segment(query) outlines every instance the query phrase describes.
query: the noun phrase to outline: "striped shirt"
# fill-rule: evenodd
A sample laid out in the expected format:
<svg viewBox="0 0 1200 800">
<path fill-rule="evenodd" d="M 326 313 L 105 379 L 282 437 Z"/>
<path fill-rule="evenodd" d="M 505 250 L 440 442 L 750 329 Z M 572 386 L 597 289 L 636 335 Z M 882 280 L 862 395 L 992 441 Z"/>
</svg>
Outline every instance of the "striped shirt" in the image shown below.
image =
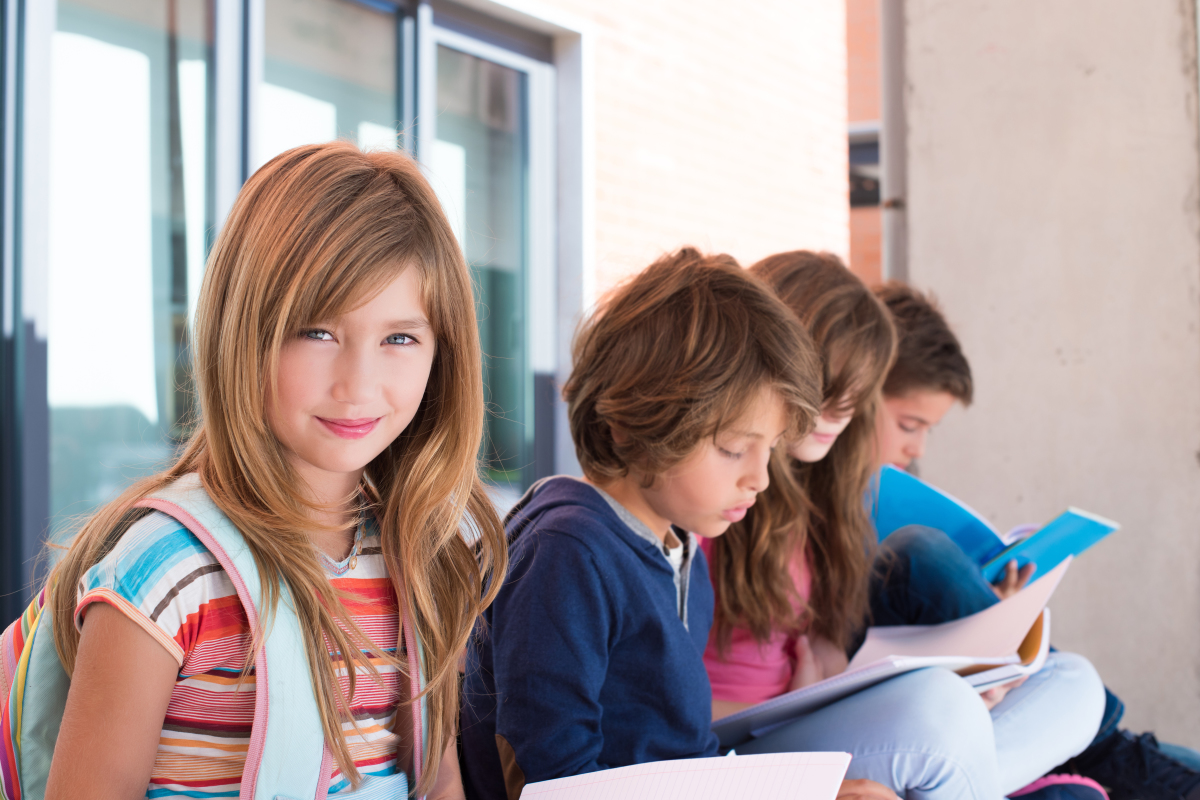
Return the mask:
<svg viewBox="0 0 1200 800">
<path fill-rule="evenodd" d="M 176 659 L 179 669 L 161 733 L 147 798 L 236 798 L 249 745 L 255 698 L 255 672 L 241 676 L 250 642 L 248 621 L 231 580 L 212 554 L 180 522 L 155 511 L 134 524 L 105 558 L 88 571 L 81 580 L 75 618 L 81 628 L 88 605 L 101 601 L 118 609 L 151 635 Z M 383 686 L 360 672 L 351 705 L 358 731 L 349 720 L 342 726 L 355 764 L 364 777 L 395 774 L 399 737 L 393 730 L 401 684 L 399 672 L 376 660 Z M 378 533 L 369 525 L 362 539 L 356 567 L 337 576 L 330 563 L 325 566 L 334 586 L 354 596 L 346 602 L 349 614 L 379 649 L 395 654 L 398 638 L 398 603 L 381 554 Z M 335 768 L 328 793 L 351 792 L 349 781 Z M 339 671 L 344 692 L 348 683 L 346 670 Z"/>
</svg>

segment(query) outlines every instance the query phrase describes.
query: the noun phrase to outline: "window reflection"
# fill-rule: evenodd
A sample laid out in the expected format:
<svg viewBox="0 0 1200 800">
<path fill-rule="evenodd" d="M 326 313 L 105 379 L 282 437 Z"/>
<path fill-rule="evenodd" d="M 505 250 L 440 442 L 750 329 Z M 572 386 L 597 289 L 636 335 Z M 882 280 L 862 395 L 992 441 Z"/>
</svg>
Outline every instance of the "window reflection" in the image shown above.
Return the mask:
<svg viewBox="0 0 1200 800">
<path fill-rule="evenodd" d="M 193 412 L 189 356 L 189 324 L 203 270 L 211 219 L 209 196 L 211 7 L 205 0 L 150 0 L 133 4 L 119 0 L 61 0 L 57 5 L 57 28 L 52 43 L 48 267 L 49 275 L 48 384 L 51 427 L 51 535 L 72 528 L 72 517 L 88 513 L 136 479 L 162 467 L 187 432 Z"/>
<path fill-rule="evenodd" d="M 265 53 L 263 76 L 256 99 L 255 168 L 288 148 L 343 137 L 357 141 L 362 147 L 396 147 L 398 125 L 396 74 L 398 15 L 346 0 L 265 0 Z"/>
<path fill-rule="evenodd" d="M 526 360 L 526 199 L 528 170 L 525 73 L 443 46 L 439 46 L 437 54 L 437 137 L 428 160 L 431 177 L 475 275 L 477 284 L 481 342 L 485 357 L 485 381 L 489 409 L 485 455 L 491 461 L 490 476 L 496 484 L 518 487 L 531 482 L 533 433 L 532 380 Z"/>
</svg>

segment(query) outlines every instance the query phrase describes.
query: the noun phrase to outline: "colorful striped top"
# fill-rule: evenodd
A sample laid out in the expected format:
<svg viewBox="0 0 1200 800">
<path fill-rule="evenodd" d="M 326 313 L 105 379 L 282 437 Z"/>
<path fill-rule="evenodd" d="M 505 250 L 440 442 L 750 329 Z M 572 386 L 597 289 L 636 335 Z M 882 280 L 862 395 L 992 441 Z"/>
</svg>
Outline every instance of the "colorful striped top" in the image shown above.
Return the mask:
<svg viewBox="0 0 1200 800">
<path fill-rule="evenodd" d="M 155 511 L 134 524 L 103 560 L 85 574 L 79 588 L 75 623 L 81 628 L 88 605 L 100 601 L 115 607 L 153 636 L 178 661 L 179 671 L 164 720 L 147 798 L 237 798 L 249 743 L 255 700 L 255 673 L 241 677 L 250 641 L 248 622 L 233 585 L 223 568 L 194 535 L 171 517 Z M 383 686 L 360 672 L 351 706 L 355 721 L 342 725 L 354 761 L 363 777 L 395 774 L 400 736 L 393 731 L 401 684 L 400 672 L 376 660 Z M 394 653 L 398 642 L 398 603 L 381 554 L 378 533 L 368 525 L 354 570 L 346 563 L 325 565 L 333 585 L 358 599 L 347 604 L 351 616 L 379 649 Z M 328 793 L 351 792 L 348 780 L 335 768 Z M 347 671 L 339 671 L 344 692 L 348 686 Z"/>
</svg>

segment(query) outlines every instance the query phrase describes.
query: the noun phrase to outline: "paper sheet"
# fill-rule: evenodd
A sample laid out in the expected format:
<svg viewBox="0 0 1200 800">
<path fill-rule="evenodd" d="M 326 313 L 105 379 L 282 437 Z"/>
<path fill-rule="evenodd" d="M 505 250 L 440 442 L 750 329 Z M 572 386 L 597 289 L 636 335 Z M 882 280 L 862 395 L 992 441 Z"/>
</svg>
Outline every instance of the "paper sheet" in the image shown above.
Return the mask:
<svg viewBox="0 0 1200 800">
<path fill-rule="evenodd" d="M 971 656 L 978 660 L 995 659 L 997 664 L 1016 660 L 1012 658 L 1056 588 L 1071 562 L 1069 557 L 1051 571 L 1006 600 L 965 618 L 935 626 L 870 627 L 866 641 L 848 665 L 850 670 L 893 656 Z"/>
<path fill-rule="evenodd" d="M 852 757 L 847 753 L 789 753 L 678 760 L 640 764 L 526 785 L 521 796 L 522 800 L 834 800 Z"/>
</svg>

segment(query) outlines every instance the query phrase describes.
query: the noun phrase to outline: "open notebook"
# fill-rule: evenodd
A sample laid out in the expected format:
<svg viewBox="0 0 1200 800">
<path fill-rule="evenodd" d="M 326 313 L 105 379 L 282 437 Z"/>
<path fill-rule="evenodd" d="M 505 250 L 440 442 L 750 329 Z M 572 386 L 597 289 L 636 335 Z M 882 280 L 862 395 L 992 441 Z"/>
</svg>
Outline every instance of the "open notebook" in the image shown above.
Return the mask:
<svg viewBox="0 0 1200 800">
<path fill-rule="evenodd" d="M 663 798 L 679 798 L 689 800 L 834 800 L 852 757 L 847 753 L 824 753 L 817 752 L 755 755 L 663 761 L 605 770 L 526 785 L 521 795 L 522 800 L 659 800 Z"/>
<path fill-rule="evenodd" d="M 1009 561 L 1016 560 L 1019 568 L 1030 562 L 1037 564 L 1036 574 L 1045 574 L 1069 556 L 1078 555 L 1120 527 L 1115 522 L 1076 508 L 1069 508 L 1044 526 L 1022 525 L 1002 535 L 980 514 L 958 499 L 908 473 L 888 465 L 880 471 L 873 515 L 874 524 L 881 540 L 903 526 L 917 524 L 941 530 L 981 567 L 984 577 L 991 582 L 998 581 Z"/>
<path fill-rule="evenodd" d="M 1039 670 L 1045 661 L 1049 646 L 1049 611 L 1045 607 L 1072 560 L 1068 557 L 1059 566 L 1011 597 L 973 615 L 940 625 L 869 627 L 866 640 L 843 673 L 795 691 L 786 693 L 714 722 L 713 727 L 724 748 L 734 747 L 793 719 L 900 674 L 925 667 L 940 667 L 955 670 L 981 691 Z"/>
</svg>

